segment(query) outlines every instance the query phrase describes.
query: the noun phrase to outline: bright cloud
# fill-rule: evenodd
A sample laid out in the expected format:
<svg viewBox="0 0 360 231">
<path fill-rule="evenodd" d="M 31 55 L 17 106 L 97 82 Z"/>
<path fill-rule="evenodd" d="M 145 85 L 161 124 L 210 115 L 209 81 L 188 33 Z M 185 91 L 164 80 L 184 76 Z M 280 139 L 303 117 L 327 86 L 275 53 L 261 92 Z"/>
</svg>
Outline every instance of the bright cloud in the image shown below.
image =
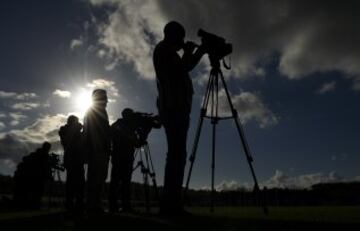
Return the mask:
<svg viewBox="0 0 360 231">
<path fill-rule="evenodd" d="M 21 124 L 19 123 L 27 118 L 29 117 L 19 112 L 11 112 L 13 113 L 9 113 L 9 117 L 13 120 L 10 123 L 10 125 L 15 126 L 19 124 Z"/>
<path fill-rule="evenodd" d="M 69 91 L 57 89 L 53 92 L 53 95 L 63 98 L 69 98 L 71 96 L 71 92 Z"/>
<path fill-rule="evenodd" d="M 36 98 L 39 97 L 34 93 L 30 93 L 26 92 L 22 93 L 10 92 L 4 91 L 0 91 L 0 98 L 7 99 L 24 100 Z"/>
<path fill-rule="evenodd" d="M 255 93 L 247 92 L 242 92 L 231 96 L 232 98 L 232 102 L 235 108 L 238 112 L 239 117 L 244 124 L 252 120 L 254 120 L 259 123 L 260 127 L 265 127 L 276 124 L 278 123 L 278 119 L 275 114 L 268 109 L 263 102 L 260 96 Z M 231 112 L 229 104 L 226 95 L 225 90 L 219 90 L 219 116 L 230 116 Z M 208 108 L 208 114 L 210 114 L 211 102 Z"/>
<path fill-rule="evenodd" d="M 73 39 L 70 43 L 70 49 L 73 50 L 78 47 L 81 47 L 83 44 L 83 40 L 79 39 Z"/>
<path fill-rule="evenodd" d="M 97 89 L 97 88 L 106 90 L 109 98 L 116 98 L 119 96 L 119 92 L 115 85 L 115 82 L 113 81 L 108 80 L 104 79 L 95 79 L 91 82 L 86 84 L 86 86 L 92 90 Z M 114 100 L 116 99 L 111 99 Z"/>
<path fill-rule="evenodd" d="M 110 70 L 114 68 L 117 64 L 124 61 L 132 65 L 141 78 L 150 79 L 154 79 L 154 72 L 152 62 L 152 51 L 155 44 L 155 40 L 159 40 L 162 34 L 162 28 L 166 20 L 161 13 L 158 6 L 155 1 L 130 1 L 93 1 L 91 2 L 96 4 L 107 3 L 113 3 L 118 5 L 117 10 L 109 16 L 109 23 L 103 25 L 99 28 L 100 34 L 99 43 L 104 46 L 104 49 L 98 53 L 103 57 L 107 57 L 108 62 L 107 69 Z"/>
<path fill-rule="evenodd" d="M 40 104 L 39 103 L 25 102 L 23 103 L 16 103 L 10 107 L 13 109 L 18 110 L 22 110 L 26 111 L 34 109 L 40 107 Z"/>
<path fill-rule="evenodd" d="M 267 180 L 260 182 L 260 186 L 262 187 L 266 186 L 268 188 L 282 188 L 299 189 L 310 188 L 312 185 L 322 183 L 348 182 L 356 181 L 360 181 L 360 176 L 356 176 L 351 178 L 346 178 L 339 176 L 336 172 L 322 173 L 314 173 L 306 174 L 295 176 L 290 176 L 279 170 L 276 170 L 274 175 Z M 216 191 L 227 191 L 240 190 L 245 188 L 249 189 L 253 189 L 253 184 L 248 182 L 240 183 L 234 180 L 225 181 L 225 180 L 216 186 Z"/>
</svg>

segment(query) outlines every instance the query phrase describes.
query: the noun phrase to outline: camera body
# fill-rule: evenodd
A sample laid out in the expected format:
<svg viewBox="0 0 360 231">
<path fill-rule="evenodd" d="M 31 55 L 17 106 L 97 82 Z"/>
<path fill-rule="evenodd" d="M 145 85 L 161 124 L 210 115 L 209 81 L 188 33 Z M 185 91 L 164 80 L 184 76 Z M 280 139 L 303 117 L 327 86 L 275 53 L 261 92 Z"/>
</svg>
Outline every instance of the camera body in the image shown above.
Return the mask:
<svg viewBox="0 0 360 231">
<path fill-rule="evenodd" d="M 50 153 L 48 158 L 48 162 L 51 169 L 62 171 L 66 170 L 65 169 L 63 165 L 62 165 L 60 160 L 60 156 L 59 154 L 51 153 Z"/>
<path fill-rule="evenodd" d="M 226 56 L 232 53 L 232 44 L 228 43 L 227 44 L 225 39 L 216 35 L 205 31 L 199 28 L 198 32 L 198 36 L 201 37 L 202 43 L 202 44 L 205 48 L 206 53 L 208 53 L 210 57 L 210 59 L 220 60 Z"/>
<path fill-rule="evenodd" d="M 153 128 L 160 128 L 161 124 L 160 119 L 158 115 L 155 115 L 155 116 L 150 113 L 136 112 L 134 112 L 132 116 L 133 122 L 136 128 L 135 130 L 138 140 L 138 145 L 136 145 L 140 147 L 145 144 L 148 136 L 152 129 Z"/>
</svg>

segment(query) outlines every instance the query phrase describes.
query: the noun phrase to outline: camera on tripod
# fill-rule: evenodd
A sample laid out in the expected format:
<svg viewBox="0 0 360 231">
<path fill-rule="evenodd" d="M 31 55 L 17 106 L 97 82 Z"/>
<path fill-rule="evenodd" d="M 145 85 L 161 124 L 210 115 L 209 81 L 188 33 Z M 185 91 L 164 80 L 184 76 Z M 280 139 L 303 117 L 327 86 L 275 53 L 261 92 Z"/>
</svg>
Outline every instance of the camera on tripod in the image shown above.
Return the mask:
<svg viewBox="0 0 360 231">
<path fill-rule="evenodd" d="M 160 128 L 161 124 L 159 116 L 157 115 L 154 116 L 152 113 L 136 112 L 134 112 L 132 116 L 133 121 L 136 126 L 135 130 L 138 138 L 137 147 L 140 147 L 147 143 L 147 138 L 153 127 L 154 128 Z"/>
<path fill-rule="evenodd" d="M 65 170 L 64 166 L 62 165 L 60 160 L 60 156 L 59 154 L 51 153 L 49 154 L 48 163 L 49 165 L 52 170 L 56 170 L 63 171 Z"/>
<path fill-rule="evenodd" d="M 202 44 L 205 48 L 206 53 L 208 53 L 210 58 L 210 59 L 219 60 L 223 59 L 226 56 L 232 53 L 232 44 L 228 43 L 225 42 L 227 41 L 223 38 L 214 34 L 207 32 L 199 28 L 198 32 L 198 36 L 201 37 L 202 43 Z"/>
</svg>

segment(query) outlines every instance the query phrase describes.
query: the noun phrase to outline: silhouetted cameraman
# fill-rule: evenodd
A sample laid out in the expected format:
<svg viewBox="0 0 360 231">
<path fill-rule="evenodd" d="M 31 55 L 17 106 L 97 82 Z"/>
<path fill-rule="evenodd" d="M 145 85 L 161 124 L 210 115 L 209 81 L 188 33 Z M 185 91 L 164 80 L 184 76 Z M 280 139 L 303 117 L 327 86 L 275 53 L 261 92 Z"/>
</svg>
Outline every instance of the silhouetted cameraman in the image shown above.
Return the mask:
<svg viewBox="0 0 360 231">
<path fill-rule="evenodd" d="M 67 120 L 67 124 L 61 127 L 60 126 L 59 134 L 61 143 L 64 149 L 64 166 L 66 169 L 66 200 L 65 204 L 66 208 L 70 211 L 75 210 L 80 212 L 83 210 L 84 200 L 84 187 L 85 183 L 84 168 L 85 160 L 82 148 L 82 134 L 81 132 L 83 127 L 78 118 L 74 115 L 70 115 Z"/>
<path fill-rule="evenodd" d="M 49 156 L 49 152 L 52 145 L 48 142 L 44 142 L 41 148 L 39 148 L 34 152 L 28 155 L 23 157 L 22 161 L 18 165 L 14 175 L 14 201 L 17 206 L 23 208 L 41 208 L 41 201 L 44 191 L 45 183 L 52 179 L 52 174 L 50 161 Z"/>
<path fill-rule="evenodd" d="M 92 94 L 93 105 L 87 112 L 84 118 L 84 126 L 83 130 L 88 164 L 87 179 L 87 212 L 92 215 L 104 214 L 104 211 L 102 205 L 102 194 L 108 171 L 108 165 L 110 154 L 110 147 L 111 143 L 110 128 L 106 107 L 108 102 L 107 94 L 105 90 L 101 89 L 95 89 Z"/>
<path fill-rule="evenodd" d="M 159 128 L 161 125 L 157 121 L 157 117 L 150 114 L 135 112 L 131 108 L 127 108 L 122 111 L 122 118 L 118 120 L 111 125 L 112 142 L 113 146 L 111 159 L 112 165 L 110 186 L 109 199 L 109 208 L 110 212 L 115 213 L 119 211 L 118 200 L 118 194 L 120 194 L 122 205 L 122 212 L 132 212 L 131 201 L 131 179 L 133 170 L 135 149 L 140 147 L 146 143 L 146 139 L 152 128 Z"/>
<path fill-rule="evenodd" d="M 196 45 L 191 42 L 184 43 L 185 34 L 185 30 L 183 26 L 177 22 L 173 21 L 167 24 L 164 29 L 164 39 L 158 43 L 154 51 L 153 57 L 153 61 L 156 74 L 158 93 L 157 105 L 161 121 L 164 126 L 167 138 L 168 148 L 165 171 L 164 188 L 160 212 L 166 214 L 179 214 L 183 213 L 183 207 L 181 199 L 181 195 L 186 159 L 186 143 L 192 102 L 193 90 L 192 82 L 188 73 L 196 66 L 205 52 L 203 46 L 198 47 L 195 52 Z M 181 58 L 177 52 L 182 48 L 184 52 Z"/>
</svg>

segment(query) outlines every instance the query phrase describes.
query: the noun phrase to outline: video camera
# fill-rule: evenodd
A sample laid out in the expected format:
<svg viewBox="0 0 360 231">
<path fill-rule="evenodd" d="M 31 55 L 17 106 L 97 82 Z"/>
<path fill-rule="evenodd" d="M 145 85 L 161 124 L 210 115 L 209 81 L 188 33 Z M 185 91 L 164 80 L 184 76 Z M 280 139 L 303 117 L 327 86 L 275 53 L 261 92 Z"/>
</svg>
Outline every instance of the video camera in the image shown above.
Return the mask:
<svg viewBox="0 0 360 231">
<path fill-rule="evenodd" d="M 158 115 L 155 115 L 155 116 L 151 113 L 138 112 L 134 112 L 132 116 L 133 122 L 135 124 L 136 128 L 135 130 L 138 137 L 139 145 L 137 146 L 141 146 L 146 143 L 147 138 L 153 127 L 154 128 L 160 128 L 161 124 L 160 119 Z"/>
<path fill-rule="evenodd" d="M 209 54 L 210 60 L 214 60 L 214 61 L 223 59 L 226 56 L 232 53 L 232 44 L 228 43 L 227 44 L 225 39 L 216 35 L 205 31 L 199 28 L 198 32 L 198 36 L 201 37 L 202 43 L 202 44 L 205 48 L 207 53 Z"/>
<path fill-rule="evenodd" d="M 65 169 L 63 165 L 62 165 L 60 160 L 60 156 L 59 154 L 51 153 L 49 155 L 48 162 L 51 169 L 55 170 L 64 171 Z"/>
</svg>

